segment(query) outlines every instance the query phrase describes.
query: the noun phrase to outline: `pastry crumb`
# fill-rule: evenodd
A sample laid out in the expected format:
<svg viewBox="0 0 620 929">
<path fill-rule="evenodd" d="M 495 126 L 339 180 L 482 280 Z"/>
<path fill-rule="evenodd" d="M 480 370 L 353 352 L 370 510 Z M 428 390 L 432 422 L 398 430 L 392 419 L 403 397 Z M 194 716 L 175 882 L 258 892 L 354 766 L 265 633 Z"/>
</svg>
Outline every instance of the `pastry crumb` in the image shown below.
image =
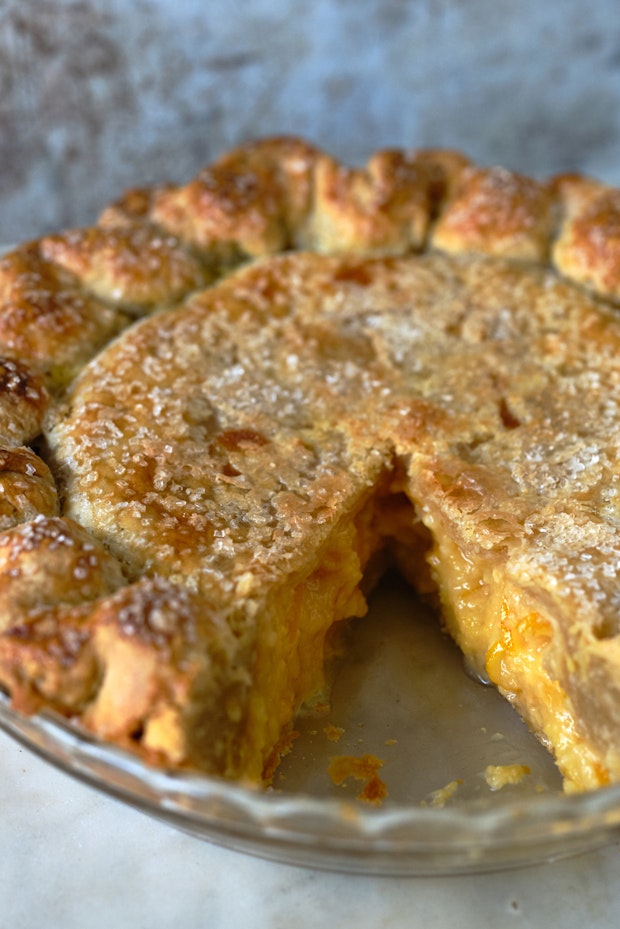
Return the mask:
<svg viewBox="0 0 620 929">
<path fill-rule="evenodd" d="M 380 804 L 387 795 L 387 787 L 384 781 L 379 777 L 378 772 L 385 762 L 371 754 L 361 756 L 335 756 L 330 759 L 328 770 L 329 777 L 337 787 L 343 784 L 350 778 L 365 782 L 361 792 L 357 795 L 357 799 L 364 802 L 375 804 Z"/>
<path fill-rule="evenodd" d="M 294 741 L 299 737 L 300 733 L 296 730 L 292 730 L 284 734 L 274 748 L 265 765 L 263 771 L 263 779 L 264 783 L 270 783 L 281 760 L 285 756 L 291 752 Z"/>
<path fill-rule="evenodd" d="M 514 785 L 519 783 L 523 778 L 531 773 L 529 766 L 522 764 L 509 764 L 507 765 L 488 765 L 485 770 L 485 779 L 491 790 L 499 790 L 508 785 Z"/>
<path fill-rule="evenodd" d="M 443 808 L 447 802 L 451 799 L 457 791 L 460 785 L 463 783 L 461 779 L 454 779 L 443 787 L 432 791 L 427 800 L 422 803 L 422 806 L 429 806 L 437 808 Z"/>
<path fill-rule="evenodd" d="M 327 724 L 323 729 L 324 734 L 326 735 L 329 741 L 334 742 L 338 742 L 341 738 L 345 731 L 343 727 L 338 727 L 332 724 Z"/>
</svg>

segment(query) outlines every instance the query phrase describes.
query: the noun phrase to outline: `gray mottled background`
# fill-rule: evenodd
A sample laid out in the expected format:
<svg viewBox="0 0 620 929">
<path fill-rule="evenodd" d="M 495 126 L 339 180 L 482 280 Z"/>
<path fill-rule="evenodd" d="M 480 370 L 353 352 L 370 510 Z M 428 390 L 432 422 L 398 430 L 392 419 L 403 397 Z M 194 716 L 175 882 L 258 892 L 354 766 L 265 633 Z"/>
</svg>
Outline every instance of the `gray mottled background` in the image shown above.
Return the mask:
<svg viewBox="0 0 620 929">
<path fill-rule="evenodd" d="M 102 205 L 129 185 L 186 179 L 219 152 L 243 139 L 276 133 L 301 133 L 348 162 L 360 162 L 375 147 L 433 145 L 457 146 L 484 163 L 500 163 L 541 177 L 559 170 L 578 169 L 620 184 L 620 5 L 617 0 L 307 0 L 15 0 L 0 0 L 0 242 L 13 241 L 55 228 L 91 222 Z"/>
</svg>

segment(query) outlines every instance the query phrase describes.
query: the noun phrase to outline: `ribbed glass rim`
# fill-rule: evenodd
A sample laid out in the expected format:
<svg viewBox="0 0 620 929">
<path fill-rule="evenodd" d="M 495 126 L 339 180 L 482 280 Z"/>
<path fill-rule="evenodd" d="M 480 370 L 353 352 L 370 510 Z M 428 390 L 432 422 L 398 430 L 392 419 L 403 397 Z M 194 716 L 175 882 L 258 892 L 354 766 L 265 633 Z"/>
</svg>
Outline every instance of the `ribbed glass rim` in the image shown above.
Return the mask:
<svg viewBox="0 0 620 929">
<path fill-rule="evenodd" d="M 13 710 L 8 697 L 0 694 L 0 728 L 61 770 L 120 800 L 193 835 L 233 849 L 292 864 L 318 868 L 372 874 L 415 875 L 492 871 L 563 857 L 610 843 L 620 835 L 620 784 L 579 794 L 544 794 L 490 807 L 480 803 L 441 808 L 388 803 L 377 809 L 348 800 L 325 799 L 273 790 L 265 791 L 204 775 L 151 768 L 129 752 L 96 740 L 50 712 L 27 717 Z"/>
</svg>

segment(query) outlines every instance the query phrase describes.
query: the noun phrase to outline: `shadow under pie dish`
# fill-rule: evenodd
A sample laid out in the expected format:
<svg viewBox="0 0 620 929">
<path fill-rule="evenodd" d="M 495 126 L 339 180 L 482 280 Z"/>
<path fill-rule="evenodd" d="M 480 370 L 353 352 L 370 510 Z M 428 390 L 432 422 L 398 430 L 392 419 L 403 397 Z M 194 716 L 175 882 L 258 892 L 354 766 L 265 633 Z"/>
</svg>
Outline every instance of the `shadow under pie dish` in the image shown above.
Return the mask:
<svg viewBox="0 0 620 929">
<path fill-rule="evenodd" d="M 273 139 L 236 148 L 185 185 L 131 192 L 105 210 L 96 225 L 42 238 L 14 249 L 0 262 L 0 423 L 3 496 L 0 541 L 0 680 L 18 714 L 52 710 L 101 740 L 129 750 L 156 768 L 198 771 L 246 784 L 269 781 L 299 709 L 325 687 L 325 668 L 343 622 L 365 612 L 369 592 L 388 566 L 396 566 L 420 594 L 439 605 L 443 622 L 474 672 L 495 684 L 554 755 L 568 790 L 584 791 L 620 779 L 620 686 L 617 623 L 619 385 L 620 205 L 616 191 L 578 175 L 537 182 L 505 170 L 480 168 L 455 152 L 379 152 L 361 169 L 346 168 L 300 139 Z"/>
</svg>

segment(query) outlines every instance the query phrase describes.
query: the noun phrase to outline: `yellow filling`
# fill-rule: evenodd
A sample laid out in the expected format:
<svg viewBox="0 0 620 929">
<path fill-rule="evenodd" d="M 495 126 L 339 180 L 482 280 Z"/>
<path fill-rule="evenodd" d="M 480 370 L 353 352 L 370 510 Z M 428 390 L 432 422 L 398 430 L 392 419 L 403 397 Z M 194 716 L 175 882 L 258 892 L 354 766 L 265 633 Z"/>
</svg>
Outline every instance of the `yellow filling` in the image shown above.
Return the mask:
<svg viewBox="0 0 620 929">
<path fill-rule="evenodd" d="M 545 744 L 552 747 L 557 763 L 565 778 L 565 787 L 568 791 L 589 789 L 609 783 L 609 772 L 595 756 L 582 735 L 578 732 L 569 696 L 559 680 L 551 676 L 545 664 L 546 653 L 553 640 L 553 622 L 536 610 L 524 612 L 523 595 L 515 591 L 503 598 L 500 635 L 489 648 L 486 665 L 490 680 L 507 696 L 524 715 L 529 725 Z M 527 697 L 527 709 L 522 695 Z"/>
<path fill-rule="evenodd" d="M 259 611 L 251 691 L 239 757 L 234 762 L 235 768 L 251 779 L 269 779 L 281 753 L 288 749 L 291 723 L 305 705 L 327 704 L 329 687 L 325 676 L 336 645 L 335 631 L 341 621 L 365 615 L 367 607 L 366 593 L 378 578 L 388 559 L 387 550 L 390 546 L 397 561 L 399 540 L 405 541 L 416 568 L 408 574 L 424 591 L 428 586 L 423 558 L 426 535 L 422 535 L 411 504 L 402 493 L 389 493 L 386 487 L 384 493 L 372 496 L 358 511 L 342 521 L 333 533 L 326 548 L 318 554 L 312 571 L 295 584 L 287 583 L 271 594 L 268 604 Z"/>
<path fill-rule="evenodd" d="M 287 749 L 286 733 L 291 722 L 305 703 L 326 692 L 325 677 L 329 646 L 329 634 L 334 624 L 343 619 L 364 615 L 367 609 L 366 600 L 358 587 L 362 577 L 362 564 L 358 552 L 366 547 L 355 522 L 351 520 L 336 531 L 316 568 L 295 587 L 278 589 L 261 618 L 261 632 L 257 637 L 252 689 L 240 761 L 241 770 L 251 779 L 268 779 L 280 753 Z"/>
<path fill-rule="evenodd" d="M 552 749 L 568 790 L 583 790 L 608 784 L 610 777 L 607 768 L 596 756 L 577 726 L 570 699 L 560 679 L 554 675 L 549 658 L 554 636 L 554 624 L 551 618 L 544 616 L 538 604 L 534 609 L 529 595 L 513 587 L 505 578 L 501 561 L 485 554 L 477 554 L 475 559 L 468 558 L 438 519 L 429 515 L 427 522 L 434 540 L 429 560 L 439 591 L 446 626 L 460 647 L 471 670 L 481 679 L 494 684 L 522 715 L 530 728 L 547 747 Z"/>
<path fill-rule="evenodd" d="M 419 567 L 425 558 L 440 601 L 445 625 L 461 649 L 471 671 L 487 682 L 494 683 L 517 709 L 541 741 L 552 748 L 568 789 L 587 789 L 607 783 L 610 775 L 578 730 L 567 691 L 549 670 L 549 648 L 553 643 L 554 623 L 533 606 L 527 594 L 512 587 L 506 580 L 500 558 L 484 552 L 469 559 L 440 518 L 426 512 L 422 528 L 412 504 L 400 493 L 369 502 L 363 510 L 340 523 L 309 573 L 295 584 L 284 584 L 271 595 L 268 604 L 260 610 L 253 663 L 252 687 L 241 738 L 235 742 L 237 754 L 226 773 L 236 777 L 240 771 L 253 781 L 268 780 L 291 740 L 291 724 L 305 703 L 327 698 L 326 674 L 333 628 L 342 620 L 365 615 L 368 604 L 360 586 L 374 555 L 388 547 L 406 576 L 425 594 L 430 588 L 428 572 Z"/>
</svg>

